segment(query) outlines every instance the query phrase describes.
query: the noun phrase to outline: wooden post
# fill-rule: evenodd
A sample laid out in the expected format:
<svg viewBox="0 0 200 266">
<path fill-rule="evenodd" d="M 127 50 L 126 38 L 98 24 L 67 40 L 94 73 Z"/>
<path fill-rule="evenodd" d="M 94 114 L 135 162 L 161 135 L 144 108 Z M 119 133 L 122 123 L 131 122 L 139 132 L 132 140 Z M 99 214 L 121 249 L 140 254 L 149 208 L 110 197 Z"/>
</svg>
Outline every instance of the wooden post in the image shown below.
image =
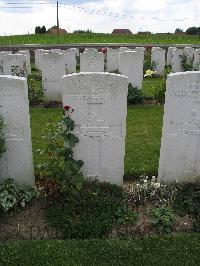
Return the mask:
<svg viewBox="0 0 200 266">
<path fill-rule="evenodd" d="M 58 4 L 59 6 L 58 2 L 57 0 L 57 33 L 59 37 L 59 7 Z"/>
</svg>

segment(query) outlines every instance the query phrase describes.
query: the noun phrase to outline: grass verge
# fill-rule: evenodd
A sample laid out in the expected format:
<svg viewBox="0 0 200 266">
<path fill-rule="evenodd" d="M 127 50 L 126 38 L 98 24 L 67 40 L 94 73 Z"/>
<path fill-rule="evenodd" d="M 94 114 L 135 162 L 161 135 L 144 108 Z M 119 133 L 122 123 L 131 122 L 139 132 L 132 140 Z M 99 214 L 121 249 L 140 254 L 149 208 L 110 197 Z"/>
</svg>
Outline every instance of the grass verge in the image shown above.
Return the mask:
<svg viewBox="0 0 200 266">
<path fill-rule="evenodd" d="M 109 240 L 89 240 L 79 241 L 75 240 L 61 241 L 30 241 L 18 242 L 5 245 L 0 245 L 0 265 L 9 266 L 23 265 L 27 266 L 44 266 L 49 265 L 58 266 L 79 265 L 146 265 L 150 266 L 151 265 L 199 265 L 200 261 L 200 234 L 181 234 L 179 235 L 175 235 L 160 237 L 156 236 L 156 237 L 137 238 Z"/>
</svg>

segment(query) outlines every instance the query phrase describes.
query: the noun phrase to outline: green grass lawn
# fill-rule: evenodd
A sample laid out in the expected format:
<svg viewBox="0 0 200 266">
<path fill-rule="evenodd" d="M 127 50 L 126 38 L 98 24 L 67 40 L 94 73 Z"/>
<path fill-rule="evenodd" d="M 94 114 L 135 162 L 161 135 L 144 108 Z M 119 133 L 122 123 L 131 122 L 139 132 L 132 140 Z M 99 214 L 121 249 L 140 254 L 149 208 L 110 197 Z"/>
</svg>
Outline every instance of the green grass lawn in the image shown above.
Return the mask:
<svg viewBox="0 0 200 266">
<path fill-rule="evenodd" d="M 59 266 L 81 265 L 83 266 L 96 265 L 100 266 L 111 265 L 115 266 L 124 265 L 161 265 L 168 266 L 166 265 L 181 266 L 186 265 L 190 266 L 195 265 L 200 265 L 200 234 L 181 235 L 174 235 L 162 237 L 148 237 L 139 239 L 109 240 L 88 240 L 80 241 L 76 240 L 60 241 L 30 241 L 18 242 L 0 246 L 0 265 L 3 266 L 24 266 L 48 266 L 46 265 Z"/>
<path fill-rule="evenodd" d="M 140 175 L 144 173 L 152 174 L 156 173 L 158 168 L 160 145 L 162 124 L 163 108 L 162 106 L 156 106 L 135 105 L 131 106 L 128 106 L 127 125 L 126 149 L 125 168 L 125 176 L 136 176 Z M 55 122 L 61 118 L 62 114 L 62 110 L 57 108 L 53 109 L 35 108 L 30 108 L 31 121 L 32 135 L 33 149 L 34 155 L 34 163 L 36 164 L 40 162 L 40 159 L 36 151 L 37 149 L 41 149 L 44 147 L 43 144 L 42 135 L 46 125 L 50 119 Z"/>
<path fill-rule="evenodd" d="M 56 44 L 77 43 L 130 43 L 153 44 L 200 44 L 200 37 L 198 36 L 185 35 L 163 34 L 153 34 L 149 35 L 143 34 L 122 35 L 104 34 L 97 33 L 93 34 L 68 34 L 60 36 L 61 37 L 46 34 L 32 35 L 27 35 L 5 36 L 0 36 L 0 45 L 4 45 L 27 44 Z"/>
</svg>

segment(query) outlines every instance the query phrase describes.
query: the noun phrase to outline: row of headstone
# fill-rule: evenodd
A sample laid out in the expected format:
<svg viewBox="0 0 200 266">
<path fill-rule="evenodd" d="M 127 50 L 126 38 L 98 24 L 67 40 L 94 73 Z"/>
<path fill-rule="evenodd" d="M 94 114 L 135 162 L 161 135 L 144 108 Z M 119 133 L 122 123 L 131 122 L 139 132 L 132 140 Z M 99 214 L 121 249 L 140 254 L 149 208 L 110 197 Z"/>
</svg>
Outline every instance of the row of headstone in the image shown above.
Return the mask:
<svg viewBox="0 0 200 266">
<path fill-rule="evenodd" d="M 12 55 L 12 51 L 6 51 L 0 52 L 0 75 L 9 75 L 22 77 L 26 77 L 31 74 L 30 54 L 31 53 L 27 50 L 19 50 L 17 53 L 13 54 Z"/>
<path fill-rule="evenodd" d="M 124 76 L 107 73 L 82 73 L 78 74 L 65 75 L 62 79 L 61 84 L 63 106 L 68 105 L 74 110 L 70 115 L 75 122 L 75 133 L 79 138 L 79 142 L 75 148 L 74 153 L 76 159 L 80 159 L 84 161 L 83 172 L 85 177 L 90 178 L 95 178 L 101 181 L 105 181 L 121 185 L 123 181 L 126 127 L 128 78 Z M 194 182 L 199 181 L 200 171 L 200 107 L 199 103 L 200 97 L 200 71 L 193 72 L 176 73 L 168 75 L 166 92 L 159 169 L 159 179 L 165 182 L 169 182 L 177 180 L 181 182 Z M 3 117 L 6 125 L 6 144 L 7 148 L 6 152 L 0 160 L 0 180 L 9 177 L 14 178 L 18 183 L 33 185 L 34 181 L 32 151 L 28 96 L 27 82 L 25 78 L 7 76 L 0 76 L 0 113 Z"/>
<path fill-rule="evenodd" d="M 167 65 L 171 65 L 172 67 L 172 72 L 174 73 L 179 72 L 183 72 L 184 70 L 182 64 L 183 56 L 185 56 L 187 60 L 187 63 L 192 67 L 194 71 L 196 71 L 200 70 L 200 49 L 195 49 L 191 47 L 186 47 L 182 49 L 178 48 L 170 47 L 168 48 L 167 59 Z"/>
<path fill-rule="evenodd" d="M 123 183 L 125 148 L 126 124 L 127 106 L 128 78 L 120 75 L 105 73 L 81 73 L 79 74 L 65 75 L 62 79 L 61 83 L 63 106 L 68 105 L 75 110 L 71 114 L 72 118 L 75 122 L 75 133 L 79 138 L 79 142 L 75 148 L 74 155 L 76 159 L 80 159 L 84 161 L 84 165 L 82 170 L 86 178 L 91 178 L 109 182 L 120 185 Z M 34 185 L 34 179 L 32 149 L 27 82 L 28 81 L 24 78 L 3 75 L 0 78 L 0 114 L 3 118 L 6 125 L 6 129 L 5 133 L 6 139 L 6 151 L 0 159 L 0 179 L 1 183 L 5 178 L 13 178 L 19 183 L 25 185 Z"/>
<path fill-rule="evenodd" d="M 60 83 L 63 75 L 72 73 L 76 72 L 76 61 L 77 49 L 69 49 L 65 51 L 55 50 L 51 51 L 43 50 L 35 50 L 35 57 L 36 67 L 42 71 L 42 80 L 43 88 L 45 96 L 48 101 L 57 101 L 61 102 L 61 87 Z M 142 89 L 143 71 L 144 53 L 142 49 L 136 50 L 134 51 L 124 47 L 120 53 L 118 49 L 116 61 L 119 63 L 117 67 L 121 74 L 128 76 L 129 80 L 133 86 L 139 88 L 137 89 Z M 104 65 L 105 55 L 94 48 L 86 49 L 84 53 L 80 54 L 80 72 L 104 72 Z"/>
</svg>

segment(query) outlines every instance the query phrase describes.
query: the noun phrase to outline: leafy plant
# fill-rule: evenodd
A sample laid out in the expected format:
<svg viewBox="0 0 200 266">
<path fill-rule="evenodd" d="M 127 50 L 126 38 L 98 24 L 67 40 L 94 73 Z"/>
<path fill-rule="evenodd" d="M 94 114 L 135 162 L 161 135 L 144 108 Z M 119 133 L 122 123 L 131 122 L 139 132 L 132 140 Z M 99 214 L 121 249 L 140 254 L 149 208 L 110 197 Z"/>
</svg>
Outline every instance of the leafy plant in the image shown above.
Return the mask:
<svg viewBox="0 0 200 266">
<path fill-rule="evenodd" d="M 198 219 L 197 217 L 193 223 L 193 230 L 196 232 L 200 233 L 200 217 L 198 217 Z"/>
<path fill-rule="evenodd" d="M 56 200 L 53 206 L 47 209 L 45 214 L 47 223 L 58 230 L 62 233 L 63 238 L 68 239 L 77 238 L 75 239 L 98 238 L 102 238 L 108 236 L 110 231 L 116 223 L 116 219 L 120 216 L 116 216 L 119 206 L 121 206 L 123 202 L 123 191 L 120 187 L 106 183 L 100 183 L 96 181 L 90 182 L 85 182 L 82 190 L 78 193 L 74 193 L 66 192 L 61 195 L 58 200 Z"/>
<path fill-rule="evenodd" d="M 159 103 L 164 104 L 165 100 L 166 85 L 166 82 L 164 82 L 164 79 L 162 85 L 159 90 L 155 92 L 154 97 Z"/>
<path fill-rule="evenodd" d="M 130 82 L 128 86 L 128 90 L 127 103 L 130 104 L 138 104 L 143 102 L 143 98 L 141 90 L 140 91 L 137 87 L 133 87 L 131 83 Z"/>
<path fill-rule="evenodd" d="M 12 179 L 8 179 L 2 184 L 0 184 L 0 210 L 3 214 L 11 210 L 20 208 L 25 207 L 26 203 L 30 202 L 32 199 L 39 196 L 39 192 L 34 188 L 30 188 L 21 186 L 15 183 L 16 182 Z"/>
<path fill-rule="evenodd" d="M 0 114 L 0 159 L 2 155 L 6 150 L 5 139 L 4 128 L 5 130 L 5 125 L 3 119 L 3 118 Z"/>
<path fill-rule="evenodd" d="M 153 210 L 151 222 L 153 226 L 157 229 L 159 233 L 170 233 L 173 231 L 173 227 L 175 223 L 175 217 L 173 212 L 172 209 L 164 207 L 160 207 Z"/>
<path fill-rule="evenodd" d="M 42 83 L 41 85 L 42 78 L 41 73 L 36 73 L 38 74 L 30 75 L 28 77 L 28 85 L 29 99 L 30 103 L 35 104 L 36 104 L 40 103 L 43 99 L 44 94 L 42 88 Z"/>
<path fill-rule="evenodd" d="M 152 70 L 151 57 L 151 49 L 149 52 L 145 52 L 144 62 L 143 69 L 144 75 L 146 72 L 146 71 L 150 69 L 151 70 Z"/>
<path fill-rule="evenodd" d="M 128 205 L 121 205 L 123 206 L 119 206 L 116 213 L 117 221 L 120 225 L 121 224 L 136 225 L 137 224 L 138 216 L 136 212 L 129 210 L 130 209 L 126 206 Z"/>
<path fill-rule="evenodd" d="M 75 160 L 73 156 L 73 149 L 79 140 L 73 133 L 75 126 L 74 121 L 70 118 L 70 114 L 74 110 L 69 106 L 65 106 L 63 110 L 64 114 L 63 118 L 60 122 L 55 124 L 50 121 L 47 126 L 47 129 L 43 138 L 46 142 L 46 146 L 43 151 L 39 150 L 40 155 L 47 154 L 48 158 L 46 162 L 37 166 L 38 176 L 43 179 L 44 178 L 56 181 L 59 184 L 61 191 L 79 190 L 82 188 L 84 180 L 83 176 L 80 170 L 83 164 L 82 160 Z"/>
<path fill-rule="evenodd" d="M 181 61 L 181 66 L 184 72 L 185 71 L 192 71 L 193 69 L 193 60 L 184 53 L 185 54 L 180 55 Z"/>
<path fill-rule="evenodd" d="M 193 217 L 200 217 L 200 184 L 194 184 L 190 183 L 192 184 L 185 184 L 179 185 L 179 189 L 174 200 L 173 206 L 177 213 L 182 216 L 186 215 L 190 215 Z"/>
</svg>

